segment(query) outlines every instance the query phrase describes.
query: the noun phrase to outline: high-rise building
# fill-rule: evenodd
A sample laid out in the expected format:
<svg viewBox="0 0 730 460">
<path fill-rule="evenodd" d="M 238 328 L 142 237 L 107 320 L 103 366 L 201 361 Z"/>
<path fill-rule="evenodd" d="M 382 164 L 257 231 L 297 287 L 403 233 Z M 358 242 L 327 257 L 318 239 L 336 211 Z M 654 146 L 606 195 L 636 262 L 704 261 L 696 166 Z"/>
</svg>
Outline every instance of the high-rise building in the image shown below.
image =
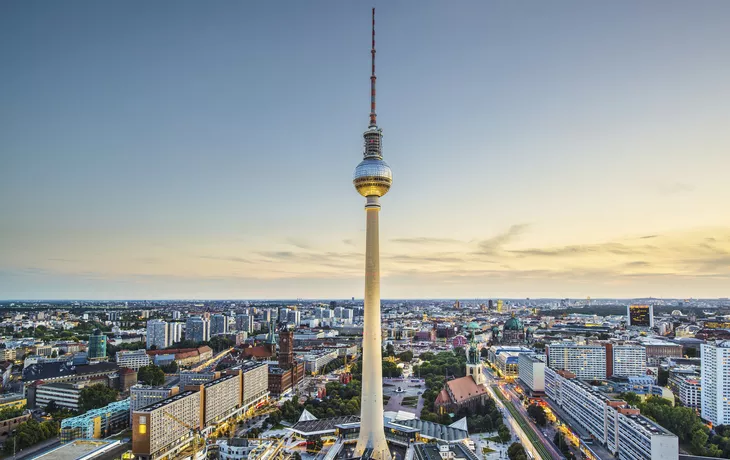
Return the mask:
<svg viewBox="0 0 730 460">
<path fill-rule="evenodd" d="M 254 319 L 252 315 L 244 314 L 237 314 L 236 317 L 236 327 L 238 331 L 246 332 L 250 334 L 253 332 L 253 319 Z"/>
<path fill-rule="evenodd" d="M 206 342 L 210 340 L 210 320 L 198 316 L 188 317 L 186 324 L 186 339 L 198 342 Z"/>
<path fill-rule="evenodd" d="M 544 393 L 545 389 L 545 362 L 540 359 L 536 356 L 528 353 L 520 353 L 518 356 L 518 370 L 519 378 L 530 390 L 534 394 Z"/>
<path fill-rule="evenodd" d="M 371 448 L 371 458 L 375 460 L 390 460 L 391 456 L 385 437 L 383 419 L 381 310 L 380 301 L 379 222 L 380 198 L 388 192 L 392 183 L 392 173 L 390 167 L 383 161 L 382 148 L 382 130 L 377 126 L 376 111 L 375 34 L 375 8 L 372 12 L 371 87 L 371 101 L 369 126 L 364 135 L 364 159 L 354 170 L 353 183 L 358 192 L 366 199 L 366 244 L 365 277 L 365 312 L 363 338 L 363 376 L 361 398 L 361 418 L 360 431 L 355 451 L 357 456 L 361 456 Z"/>
<path fill-rule="evenodd" d="M 546 353 L 548 357 L 548 366 L 556 370 L 564 370 L 575 374 L 578 378 L 591 380 L 592 379 L 604 379 L 607 377 L 606 348 L 601 345 L 581 345 L 571 342 L 556 342 L 546 345 Z"/>
<path fill-rule="evenodd" d="M 182 313 L 179 311 L 176 310 L 172 312 L 172 316 L 173 320 L 180 320 L 182 316 Z"/>
<path fill-rule="evenodd" d="M 107 336 L 97 329 L 89 336 L 88 345 L 88 357 L 90 360 L 99 359 L 106 359 L 107 355 L 106 352 L 107 340 Z"/>
<path fill-rule="evenodd" d="M 168 325 L 168 337 L 170 345 L 171 346 L 176 343 L 180 342 L 182 340 L 182 336 L 183 324 L 180 322 L 169 322 Z"/>
<path fill-rule="evenodd" d="M 730 425 L 730 339 L 701 345 L 701 417 L 715 425 Z"/>
<path fill-rule="evenodd" d="M 300 326 L 301 322 L 301 312 L 297 310 L 289 310 L 288 312 L 287 321 L 288 323 L 293 325 L 296 327 Z"/>
<path fill-rule="evenodd" d="M 157 349 L 163 349 L 167 348 L 172 344 L 169 335 L 169 328 L 168 323 L 162 320 L 151 320 L 147 322 L 147 331 L 146 348 L 150 350 L 153 346 Z"/>
<path fill-rule="evenodd" d="M 653 305 L 631 305 L 627 307 L 627 322 L 628 326 L 650 328 L 654 327 Z"/>
<path fill-rule="evenodd" d="M 211 335 L 215 335 L 224 334 L 228 333 L 228 319 L 225 315 L 221 314 L 216 314 L 211 317 L 210 325 Z"/>
<path fill-rule="evenodd" d="M 646 351 L 644 347 L 640 345 L 632 345 L 627 344 L 623 345 L 612 345 L 613 352 L 612 373 L 607 372 L 608 376 L 616 376 L 627 377 L 642 376 L 646 375 Z"/>
</svg>

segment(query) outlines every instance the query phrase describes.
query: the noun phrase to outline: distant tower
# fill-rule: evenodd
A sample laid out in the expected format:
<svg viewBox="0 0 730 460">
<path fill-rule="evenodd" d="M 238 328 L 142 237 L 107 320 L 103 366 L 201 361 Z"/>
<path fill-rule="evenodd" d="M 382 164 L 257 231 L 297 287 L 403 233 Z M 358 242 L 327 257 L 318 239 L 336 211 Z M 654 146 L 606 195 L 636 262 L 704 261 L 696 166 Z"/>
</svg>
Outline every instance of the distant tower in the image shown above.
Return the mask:
<svg viewBox="0 0 730 460">
<path fill-rule="evenodd" d="M 390 167 L 383 160 L 381 147 L 382 143 L 382 130 L 378 128 L 376 118 L 375 31 L 375 8 L 372 13 L 371 84 L 371 107 L 369 125 L 364 134 L 365 148 L 363 161 L 356 167 L 353 177 L 353 183 L 358 192 L 366 198 L 366 250 L 363 349 L 363 376 L 361 396 L 361 416 L 360 431 L 355 452 L 356 456 L 362 456 L 366 450 L 373 449 L 370 458 L 377 460 L 390 460 L 391 456 L 384 433 L 382 377 L 382 354 L 379 253 L 379 198 L 387 193 L 392 183 L 392 173 Z"/>
<path fill-rule="evenodd" d="M 294 343 L 294 331 L 284 324 L 279 331 L 279 367 L 286 370 L 291 368 L 294 363 L 294 355 L 293 351 Z"/>
</svg>

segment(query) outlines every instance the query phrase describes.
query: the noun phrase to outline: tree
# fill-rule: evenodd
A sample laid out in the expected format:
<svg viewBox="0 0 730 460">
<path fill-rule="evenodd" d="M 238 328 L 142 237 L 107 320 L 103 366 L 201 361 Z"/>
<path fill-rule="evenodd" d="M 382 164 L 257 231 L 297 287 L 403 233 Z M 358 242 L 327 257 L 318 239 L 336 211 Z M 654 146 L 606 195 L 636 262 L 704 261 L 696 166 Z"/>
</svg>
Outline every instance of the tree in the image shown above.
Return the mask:
<svg viewBox="0 0 730 460">
<path fill-rule="evenodd" d="M 79 399 L 79 409 L 83 412 L 89 411 L 89 410 L 103 407 L 117 400 L 118 393 L 117 391 L 102 384 L 96 384 L 82 389 Z"/>
<path fill-rule="evenodd" d="M 395 352 L 393 344 L 389 343 L 386 347 L 386 351 L 385 355 L 388 356 L 395 356 Z"/>
<path fill-rule="evenodd" d="M 697 357 L 697 349 L 695 348 L 687 348 L 685 351 L 686 356 L 689 358 L 693 358 Z"/>
<path fill-rule="evenodd" d="M 141 367 L 138 372 L 138 380 L 142 381 L 149 385 L 158 386 L 164 384 L 165 380 L 165 374 L 163 370 L 159 367 L 153 364 L 147 366 Z"/>
<path fill-rule="evenodd" d="M 46 412 L 51 414 L 56 412 L 60 409 L 59 408 L 56 402 L 52 400 L 52 401 L 48 402 L 50 403 L 46 406 L 45 410 Z"/>
<path fill-rule="evenodd" d="M 515 442 L 510 445 L 507 451 L 508 456 L 510 460 L 527 460 L 527 454 L 522 444 L 518 442 Z"/>
<path fill-rule="evenodd" d="M 383 377 L 394 378 L 402 376 L 402 370 L 395 363 L 388 361 L 382 361 L 382 373 Z"/>
<path fill-rule="evenodd" d="M 160 366 L 164 373 L 169 374 L 173 374 L 178 372 L 179 368 L 177 362 L 173 360 L 168 364 Z"/>
<path fill-rule="evenodd" d="M 533 418 L 536 424 L 544 427 L 547 423 L 547 417 L 544 409 L 541 405 L 533 404 L 528 407 L 527 411 L 529 415 Z"/>
<path fill-rule="evenodd" d="M 629 405 L 636 406 L 641 402 L 641 398 L 635 393 L 631 392 L 627 392 L 620 395 L 622 399 L 626 401 Z"/>
<path fill-rule="evenodd" d="M 511 433 L 509 429 L 506 425 L 502 425 L 498 430 L 498 436 L 503 443 L 505 443 L 512 439 L 512 437 Z"/>
<path fill-rule="evenodd" d="M 407 350 L 397 355 L 398 359 L 403 362 L 411 362 L 413 358 L 413 352 L 409 350 Z"/>
<path fill-rule="evenodd" d="M 667 386 L 668 383 L 669 371 L 659 367 L 657 380 L 659 386 Z"/>
</svg>

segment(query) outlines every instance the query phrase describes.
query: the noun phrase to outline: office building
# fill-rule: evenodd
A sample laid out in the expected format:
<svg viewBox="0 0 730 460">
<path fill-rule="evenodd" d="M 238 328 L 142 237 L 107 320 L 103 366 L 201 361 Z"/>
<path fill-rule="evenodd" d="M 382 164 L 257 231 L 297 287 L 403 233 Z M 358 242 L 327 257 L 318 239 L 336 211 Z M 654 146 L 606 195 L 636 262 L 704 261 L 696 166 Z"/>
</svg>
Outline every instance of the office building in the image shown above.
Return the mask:
<svg viewBox="0 0 730 460">
<path fill-rule="evenodd" d="M 316 374 L 326 365 L 330 362 L 338 358 L 338 350 L 334 349 L 321 349 L 317 350 L 313 350 L 302 355 L 301 357 L 305 364 L 305 372 Z"/>
<path fill-rule="evenodd" d="M 157 387 L 146 385 L 139 384 L 131 386 L 130 390 L 130 411 L 136 411 L 142 409 L 142 408 L 159 402 L 179 393 L 179 386 L 165 387 Z"/>
<path fill-rule="evenodd" d="M 187 340 L 191 340 L 197 342 L 206 342 L 210 340 L 210 320 L 198 316 L 188 317 L 186 324 L 186 333 L 185 335 Z"/>
<path fill-rule="evenodd" d="M 545 391 L 545 362 L 541 360 L 536 356 L 528 353 L 520 353 L 518 356 L 518 371 L 519 379 L 529 390 L 534 395 L 543 394 Z"/>
<path fill-rule="evenodd" d="M 627 325 L 631 327 L 650 328 L 654 327 L 653 305 L 629 305 L 627 308 Z"/>
<path fill-rule="evenodd" d="M 296 327 L 300 326 L 301 322 L 301 312 L 297 310 L 288 310 L 287 317 L 287 322 L 292 325 Z"/>
<path fill-rule="evenodd" d="M 175 321 L 180 320 L 182 317 L 182 312 L 176 310 L 172 312 L 172 319 Z"/>
<path fill-rule="evenodd" d="M 169 336 L 169 328 L 168 323 L 162 320 L 151 320 L 147 322 L 147 329 L 146 348 L 149 349 L 153 348 L 160 349 L 168 348 L 172 343 Z"/>
<path fill-rule="evenodd" d="M 646 375 L 646 351 L 644 347 L 640 345 L 632 345 L 627 344 L 623 345 L 612 345 L 612 352 L 613 357 L 611 365 L 607 371 L 607 376 L 613 376 L 630 377 Z"/>
<path fill-rule="evenodd" d="M 730 340 L 701 344 L 701 417 L 715 425 L 730 425 Z"/>
<path fill-rule="evenodd" d="M 244 314 L 237 314 L 236 317 L 236 327 L 238 331 L 242 331 L 250 334 L 254 331 L 253 326 L 254 319 L 252 315 Z"/>
<path fill-rule="evenodd" d="M 210 334 L 213 335 L 228 334 L 228 319 L 225 315 L 221 314 L 216 314 L 211 317 L 210 327 L 211 331 Z"/>
<path fill-rule="evenodd" d="M 88 345 L 88 356 L 89 360 L 99 360 L 107 358 L 107 336 L 97 329 L 89 336 Z"/>
<path fill-rule="evenodd" d="M 145 349 L 133 350 L 129 351 L 125 350 L 121 350 L 116 353 L 116 360 L 119 367 L 124 367 L 139 371 L 140 368 L 150 365 L 150 358 Z"/>
<path fill-rule="evenodd" d="M 667 358 L 682 358 L 683 354 L 682 345 L 652 338 L 642 339 L 640 339 L 640 342 L 644 347 L 646 351 L 647 365 L 654 367 L 658 366 Z"/>
<path fill-rule="evenodd" d="M 59 408 L 69 409 L 75 411 L 79 411 L 79 401 L 81 390 L 86 386 L 85 383 L 48 383 L 46 384 L 38 385 L 35 391 L 35 407 L 46 408 L 52 400 Z"/>
<path fill-rule="evenodd" d="M 574 374 L 579 378 L 589 380 L 606 378 L 606 348 L 601 345 L 581 345 L 571 342 L 556 342 L 546 345 L 546 352 L 548 359 L 548 366 L 556 370 L 565 370 Z"/>
<path fill-rule="evenodd" d="M 124 400 L 113 402 L 106 406 L 88 411 L 78 416 L 64 419 L 62 420 L 60 430 L 60 438 L 63 443 L 78 439 L 101 439 L 119 432 L 129 427 L 130 421 L 130 398 Z"/>
</svg>

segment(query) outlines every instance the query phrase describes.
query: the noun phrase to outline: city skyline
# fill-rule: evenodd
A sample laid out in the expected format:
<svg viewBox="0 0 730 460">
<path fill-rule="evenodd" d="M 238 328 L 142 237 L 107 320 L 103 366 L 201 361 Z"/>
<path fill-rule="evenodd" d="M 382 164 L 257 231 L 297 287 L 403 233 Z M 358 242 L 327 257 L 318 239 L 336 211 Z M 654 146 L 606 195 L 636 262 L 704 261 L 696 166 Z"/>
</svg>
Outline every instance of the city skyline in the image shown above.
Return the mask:
<svg viewBox="0 0 730 460">
<path fill-rule="evenodd" d="M 282 9 L 256 5 L 96 4 L 51 5 L 23 2 L 0 6 L 0 58 L 9 64 L 0 73 L 3 108 L 0 112 L 0 162 L 8 173 L 0 184 L 0 299 L 345 298 L 361 296 L 365 227 L 348 179 L 365 116 L 368 31 L 369 6 L 321 2 Z M 724 175 L 730 164 L 723 108 L 730 104 L 728 51 L 730 4 L 704 1 L 702 8 L 678 2 L 524 5 L 466 3 L 458 10 L 436 2 L 378 6 L 382 19 L 379 89 L 388 161 L 397 170 L 399 185 L 384 212 L 381 245 L 383 298 L 666 297 L 726 297 L 730 270 L 730 215 L 723 212 L 730 195 Z"/>
</svg>

